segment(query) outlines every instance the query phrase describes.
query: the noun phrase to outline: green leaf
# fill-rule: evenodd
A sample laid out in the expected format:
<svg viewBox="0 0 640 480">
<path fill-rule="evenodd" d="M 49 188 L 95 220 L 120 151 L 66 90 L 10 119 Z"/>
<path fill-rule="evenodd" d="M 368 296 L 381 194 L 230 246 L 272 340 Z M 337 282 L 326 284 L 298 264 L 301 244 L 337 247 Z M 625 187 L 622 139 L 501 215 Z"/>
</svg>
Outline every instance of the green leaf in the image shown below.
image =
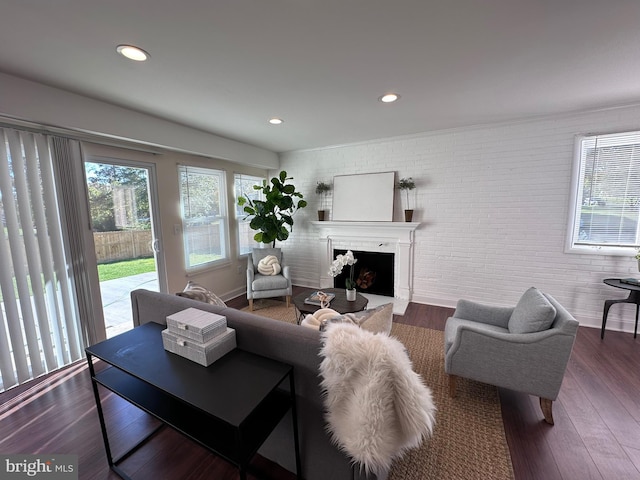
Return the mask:
<svg viewBox="0 0 640 480">
<path fill-rule="evenodd" d="M 238 198 L 238 205 L 241 206 L 245 205 L 246 202 L 247 204 L 247 200 L 246 198 L 241 196 L 241 197 Z"/>
<path fill-rule="evenodd" d="M 279 199 L 280 201 L 278 206 L 283 210 L 286 210 L 292 208 L 294 204 L 292 198 L 289 196 L 284 196 Z"/>
<path fill-rule="evenodd" d="M 263 217 L 259 216 L 254 216 L 250 222 L 250 228 L 254 230 L 262 230 L 263 227 L 265 223 L 265 219 Z"/>
<path fill-rule="evenodd" d="M 300 200 L 298 203 L 297 207 L 298 209 L 303 208 L 305 208 L 307 206 L 307 202 L 304 200 Z"/>
<path fill-rule="evenodd" d="M 282 186 L 282 184 L 279 180 L 278 178 L 274 177 L 271 180 L 274 190 L 275 189 L 281 190 Z"/>
<path fill-rule="evenodd" d="M 277 237 L 275 238 L 280 241 L 284 241 L 288 239 L 289 235 L 289 231 L 284 227 L 282 227 L 278 233 Z"/>
<path fill-rule="evenodd" d="M 291 195 L 295 193 L 295 186 L 290 184 L 286 184 L 288 185 L 284 185 L 282 189 L 280 190 L 284 193 Z"/>
<path fill-rule="evenodd" d="M 289 225 L 293 226 L 293 220 L 291 216 L 287 216 L 283 215 L 282 216 L 283 221 Z"/>
<path fill-rule="evenodd" d="M 284 182 L 287 178 L 287 172 L 283 170 L 283 171 L 280 172 L 279 177 L 281 182 Z"/>
</svg>

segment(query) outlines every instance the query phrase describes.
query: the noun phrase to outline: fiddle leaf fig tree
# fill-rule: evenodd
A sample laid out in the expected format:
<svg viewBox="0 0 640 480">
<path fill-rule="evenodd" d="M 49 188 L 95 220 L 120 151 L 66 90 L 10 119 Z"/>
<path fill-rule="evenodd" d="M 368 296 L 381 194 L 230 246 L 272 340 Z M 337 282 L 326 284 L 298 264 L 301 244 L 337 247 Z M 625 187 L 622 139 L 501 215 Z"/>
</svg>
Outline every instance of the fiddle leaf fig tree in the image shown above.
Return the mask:
<svg viewBox="0 0 640 480">
<path fill-rule="evenodd" d="M 262 190 L 263 200 L 255 200 L 242 196 L 238 197 L 238 204 L 247 215 L 244 219 L 251 218 L 249 227 L 257 232 L 254 236 L 255 241 L 267 244 L 271 243 L 274 248 L 276 240 L 283 241 L 287 239 L 293 226 L 293 214 L 299 209 L 306 207 L 307 203 L 303 198 L 303 194 L 297 192 L 295 186 L 287 182 L 294 179 L 287 176 L 287 171 L 281 171 L 277 177 L 273 177 L 269 183 L 264 179 L 262 186 L 254 185 L 254 190 Z"/>
</svg>

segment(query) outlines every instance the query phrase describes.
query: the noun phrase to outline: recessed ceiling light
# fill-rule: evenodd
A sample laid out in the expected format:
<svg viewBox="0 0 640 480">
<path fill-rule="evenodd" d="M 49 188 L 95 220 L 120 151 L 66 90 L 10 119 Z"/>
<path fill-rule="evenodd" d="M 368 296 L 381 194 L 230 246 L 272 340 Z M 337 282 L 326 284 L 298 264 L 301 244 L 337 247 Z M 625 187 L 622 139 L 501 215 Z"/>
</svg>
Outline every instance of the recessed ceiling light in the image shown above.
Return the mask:
<svg viewBox="0 0 640 480">
<path fill-rule="evenodd" d="M 383 102 L 384 103 L 391 103 L 397 101 L 400 97 L 400 95 L 393 93 L 389 93 L 379 97 L 379 101 Z"/>
<path fill-rule="evenodd" d="M 285 122 L 282 119 L 273 117 L 275 118 L 273 118 L 269 119 L 269 123 L 273 125 L 279 125 Z"/>
<path fill-rule="evenodd" d="M 127 58 L 136 61 L 146 61 L 151 56 L 147 52 L 137 47 L 130 45 L 117 45 L 117 52 Z"/>
</svg>

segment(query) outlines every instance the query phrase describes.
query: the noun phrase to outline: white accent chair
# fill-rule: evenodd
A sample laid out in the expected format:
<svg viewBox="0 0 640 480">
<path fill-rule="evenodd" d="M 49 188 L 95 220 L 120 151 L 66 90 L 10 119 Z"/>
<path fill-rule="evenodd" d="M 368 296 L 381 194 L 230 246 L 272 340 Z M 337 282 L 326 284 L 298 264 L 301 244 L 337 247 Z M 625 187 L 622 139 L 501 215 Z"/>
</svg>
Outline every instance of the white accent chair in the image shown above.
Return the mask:
<svg viewBox="0 0 640 480">
<path fill-rule="evenodd" d="M 292 283 L 290 277 L 289 267 L 284 264 L 282 251 L 278 248 L 256 248 L 248 255 L 247 266 L 247 297 L 249 304 L 250 310 L 253 311 L 253 300 L 258 299 L 285 296 L 287 307 L 290 306 L 292 291 Z M 258 265 L 261 259 L 269 255 L 274 255 L 279 261 L 281 268 L 281 272 L 276 275 L 262 275 L 258 270 Z"/>
</svg>

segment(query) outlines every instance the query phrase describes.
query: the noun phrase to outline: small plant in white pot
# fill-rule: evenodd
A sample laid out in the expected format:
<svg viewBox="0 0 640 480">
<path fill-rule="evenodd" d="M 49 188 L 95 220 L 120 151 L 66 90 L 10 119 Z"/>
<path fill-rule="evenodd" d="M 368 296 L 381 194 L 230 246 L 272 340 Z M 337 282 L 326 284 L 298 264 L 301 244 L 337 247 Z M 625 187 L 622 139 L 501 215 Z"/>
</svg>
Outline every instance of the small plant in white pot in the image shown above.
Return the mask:
<svg viewBox="0 0 640 480">
<path fill-rule="evenodd" d="M 406 207 L 404 211 L 405 215 L 405 222 L 412 222 L 413 213 L 413 209 L 410 208 L 410 203 L 409 192 L 417 187 L 412 177 L 408 177 L 400 179 L 396 186 L 397 189 L 405 192 L 406 196 Z"/>
<path fill-rule="evenodd" d="M 330 184 L 321 181 L 317 183 L 315 193 L 321 196 L 321 209 L 318 210 L 318 220 L 321 221 L 325 220 L 326 208 L 326 201 L 329 190 L 330 192 L 332 187 Z"/>
</svg>

